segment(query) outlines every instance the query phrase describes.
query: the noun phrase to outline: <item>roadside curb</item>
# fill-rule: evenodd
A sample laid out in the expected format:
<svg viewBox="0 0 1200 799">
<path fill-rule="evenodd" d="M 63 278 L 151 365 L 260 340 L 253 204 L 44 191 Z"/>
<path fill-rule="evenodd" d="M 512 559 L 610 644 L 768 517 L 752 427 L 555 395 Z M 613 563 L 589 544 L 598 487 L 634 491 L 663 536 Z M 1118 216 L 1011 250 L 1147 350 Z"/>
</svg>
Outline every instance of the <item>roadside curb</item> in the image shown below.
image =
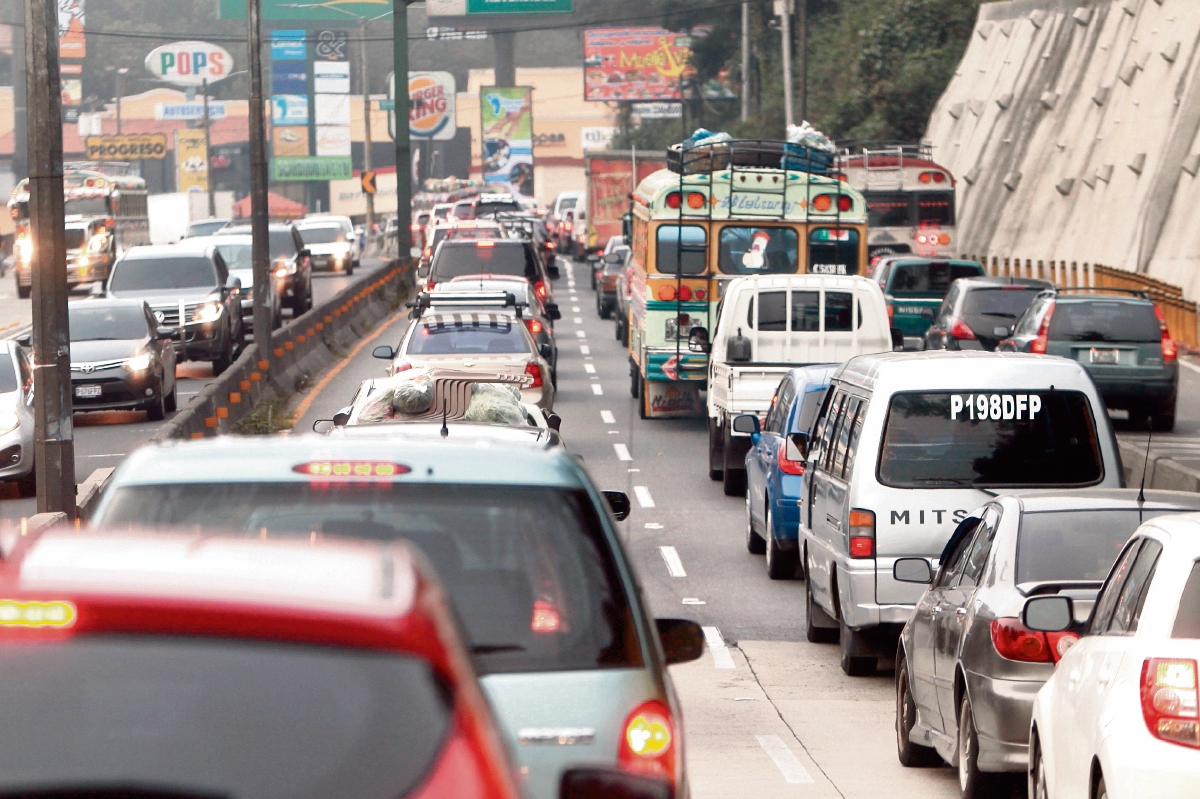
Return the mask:
<svg viewBox="0 0 1200 799">
<path fill-rule="evenodd" d="M 1151 437 L 1149 453 L 1144 440 L 1141 442 L 1117 439 L 1124 470 L 1126 485 L 1131 487 L 1141 485 L 1144 471 L 1146 488 L 1200 493 L 1200 471 L 1180 462 L 1176 456 L 1183 455 L 1193 458 L 1200 456 L 1195 447 L 1177 443 L 1170 439 L 1155 440 Z"/>
<path fill-rule="evenodd" d="M 272 335 L 273 359 L 269 372 L 255 345 L 250 345 L 225 373 L 211 381 L 185 408 L 160 428 L 150 441 L 202 439 L 227 434 L 264 399 L 285 397 L 295 393 L 298 378 L 319 372 L 342 357 L 381 320 L 387 317 L 414 288 L 414 267 L 411 260 L 393 260 L 382 272 L 363 277 L 328 301 L 290 322 Z"/>
</svg>

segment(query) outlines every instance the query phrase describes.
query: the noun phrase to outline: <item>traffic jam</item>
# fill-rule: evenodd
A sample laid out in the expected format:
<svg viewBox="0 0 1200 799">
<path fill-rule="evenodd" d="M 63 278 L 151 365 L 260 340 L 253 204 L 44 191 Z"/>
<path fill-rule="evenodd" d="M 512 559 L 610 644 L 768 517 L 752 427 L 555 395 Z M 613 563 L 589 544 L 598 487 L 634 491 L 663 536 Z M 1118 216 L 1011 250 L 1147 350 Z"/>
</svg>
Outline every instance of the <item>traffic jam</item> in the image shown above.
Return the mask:
<svg viewBox="0 0 1200 799">
<path fill-rule="evenodd" d="M 1185 363 L 1158 305 L 1144 292 L 1019 277 L 955 255 L 954 177 L 919 146 L 845 153 L 804 141 L 746 141 L 702 130 L 655 161 L 624 164 L 631 182 L 613 200 L 598 181 L 538 209 L 510 194 L 466 191 L 413 211 L 412 294 L 310 391 L 289 433 L 144 444 L 120 460 L 87 524 L 0 534 L 0 656 L 7 679 L 0 690 L 0 791 L 24 796 L 271 797 L 279 796 L 683 799 L 758 791 L 770 796 L 1186 797 L 1200 792 L 1200 494 L 1151 488 L 1123 462 L 1117 433 L 1137 441 L 1174 431 Z M 101 287 L 69 304 L 75 410 L 131 408 L 160 421 L 180 407 L 176 367 L 205 360 L 218 377 L 248 343 L 258 299 L 277 327 L 313 308 L 317 270 L 348 275 L 367 261 L 351 220 L 325 215 L 270 226 L 271 297 L 253 297 L 250 227 L 223 222 L 169 245 L 115 244 L 135 203 L 105 201 L 104 187 L 134 194 L 137 181 L 81 170 L 68 172 L 68 204 L 80 202 L 69 269 Z M 30 491 L 30 355 L 27 342 L 7 342 L 0 383 L 13 408 L 0 413 L 18 457 L 0 475 Z M 882 163 L 902 173 L 901 188 L 872 193 L 868 171 Z"/>
</svg>

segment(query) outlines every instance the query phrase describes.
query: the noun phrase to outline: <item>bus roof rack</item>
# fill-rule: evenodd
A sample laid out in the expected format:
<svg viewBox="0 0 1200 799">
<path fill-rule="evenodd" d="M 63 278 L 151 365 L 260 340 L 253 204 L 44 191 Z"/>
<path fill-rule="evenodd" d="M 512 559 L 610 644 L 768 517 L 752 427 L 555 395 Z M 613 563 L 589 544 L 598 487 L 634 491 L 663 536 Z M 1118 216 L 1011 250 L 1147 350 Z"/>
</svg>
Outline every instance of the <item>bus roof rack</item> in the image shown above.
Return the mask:
<svg viewBox="0 0 1200 799">
<path fill-rule="evenodd" d="M 1106 287 L 1100 286 L 1094 287 L 1076 286 L 1074 287 L 1057 287 L 1052 291 L 1057 294 L 1065 293 L 1082 292 L 1104 294 L 1122 294 L 1131 295 L 1143 299 L 1148 300 L 1152 299 L 1149 292 L 1145 290 L 1133 289 L 1117 287 Z"/>
<path fill-rule="evenodd" d="M 829 171 L 835 154 L 802 145 L 778 140 L 742 139 L 715 142 L 686 148 L 680 143 L 667 148 L 667 168 L 678 174 L 706 174 L 732 168 L 784 169 L 823 175 Z"/>
<path fill-rule="evenodd" d="M 881 155 L 885 154 L 907 158 L 932 161 L 933 153 L 932 144 L 923 142 L 918 143 L 880 140 L 878 141 L 854 141 L 838 142 L 842 157 L 860 157 L 867 154 L 876 155 Z"/>
</svg>

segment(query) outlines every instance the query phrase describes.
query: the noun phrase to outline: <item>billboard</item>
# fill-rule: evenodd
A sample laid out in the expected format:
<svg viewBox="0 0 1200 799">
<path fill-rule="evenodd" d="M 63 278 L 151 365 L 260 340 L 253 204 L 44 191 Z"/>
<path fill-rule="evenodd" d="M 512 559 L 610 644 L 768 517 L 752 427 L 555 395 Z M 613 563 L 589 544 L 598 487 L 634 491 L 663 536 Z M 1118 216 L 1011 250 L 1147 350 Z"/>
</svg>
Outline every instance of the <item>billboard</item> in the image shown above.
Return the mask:
<svg viewBox="0 0 1200 799">
<path fill-rule="evenodd" d="M 447 72 L 411 72 L 409 76 L 409 117 L 411 138 L 425 140 L 452 140 L 456 133 L 456 82 L 454 76 Z"/>
<path fill-rule="evenodd" d="M 482 165 L 484 183 L 500 186 L 516 195 L 531 199 L 534 193 L 532 87 L 486 87 L 480 89 Z"/>
<path fill-rule="evenodd" d="M 165 158 L 167 147 L 166 135 L 162 133 L 150 134 L 100 135 L 87 136 L 85 140 L 86 161 L 128 161 L 146 159 L 161 160 Z"/>
<path fill-rule="evenodd" d="M 85 14 L 85 0 L 56 0 L 59 43 L 59 54 L 61 58 L 82 59 L 86 57 Z"/>
<path fill-rule="evenodd" d="M 690 66 L 693 39 L 710 34 L 711 27 L 696 28 L 690 35 L 653 27 L 634 28 L 603 28 L 586 30 L 584 34 L 584 49 L 585 101 L 662 101 L 679 100 L 681 78 L 687 80 L 695 72 Z M 728 99 L 735 96 L 717 81 L 711 81 L 700 88 L 704 99 Z"/>
<path fill-rule="evenodd" d="M 194 189 L 207 192 L 208 184 L 208 154 L 205 139 L 205 131 L 201 129 L 175 130 L 175 150 L 177 169 L 177 191 L 185 192 Z"/>
<path fill-rule="evenodd" d="M 309 2 L 301 3 L 294 0 L 261 0 L 261 17 L 266 20 L 340 20 L 344 22 L 350 17 L 373 19 L 387 14 L 393 7 L 393 0 L 329 0 L 329 2 Z M 246 0 L 219 0 L 219 19 L 246 19 Z"/>
<path fill-rule="evenodd" d="M 271 162 L 272 166 L 271 180 L 280 182 L 295 181 L 315 181 L 346 180 L 353 177 L 353 167 L 351 157 L 274 157 Z"/>
<path fill-rule="evenodd" d="M 305 157 L 310 156 L 308 128 L 303 126 L 273 126 L 272 131 L 272 150 L 275 157 Z"/>
<path fill-rule="evenodd" d="M 517 14 L 574 13 L 573 0 L 427 0 L 427 17 L 460 16 L 488 14 Z"/>
<path fill-rule="evenodd" d="M 200 41 L 182 41 L 160 46 L 150 51 L 143 62 L 147 71 L 160 80 L 177 86 L 188 87 L 199 87 L 206 81 L 213 83 L 224 79 L 232 72 L 234 63 L 232 56 L 223 48 L 217 45 Z"/>
</svg>

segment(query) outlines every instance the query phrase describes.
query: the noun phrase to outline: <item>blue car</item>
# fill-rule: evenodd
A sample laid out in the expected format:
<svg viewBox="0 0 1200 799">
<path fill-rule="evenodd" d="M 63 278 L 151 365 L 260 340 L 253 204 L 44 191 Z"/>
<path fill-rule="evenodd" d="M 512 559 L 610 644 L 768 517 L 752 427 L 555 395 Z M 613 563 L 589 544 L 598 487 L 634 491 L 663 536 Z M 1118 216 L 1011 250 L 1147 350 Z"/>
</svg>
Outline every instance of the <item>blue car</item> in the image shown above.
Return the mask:
<svg viewBox="0 0 1200 799">
<path fill-rule="evenodd" d="M 771 579 L 791 579 L 798 576 L 799 502 L 803 484 L 804 464 L 807 457 L 809 433 L 837 365 L 821 365 L 792 369 L 785 376 L 776 390 L 772 404 L 760 431 L 758 419 L 751 415 L 740 417 L 742 426 L 753 424 L 752 443 L 745 460 L 747 479 L 747 549 L 754 554 L 766 554 L 767 572 Z"/>
</svg>

